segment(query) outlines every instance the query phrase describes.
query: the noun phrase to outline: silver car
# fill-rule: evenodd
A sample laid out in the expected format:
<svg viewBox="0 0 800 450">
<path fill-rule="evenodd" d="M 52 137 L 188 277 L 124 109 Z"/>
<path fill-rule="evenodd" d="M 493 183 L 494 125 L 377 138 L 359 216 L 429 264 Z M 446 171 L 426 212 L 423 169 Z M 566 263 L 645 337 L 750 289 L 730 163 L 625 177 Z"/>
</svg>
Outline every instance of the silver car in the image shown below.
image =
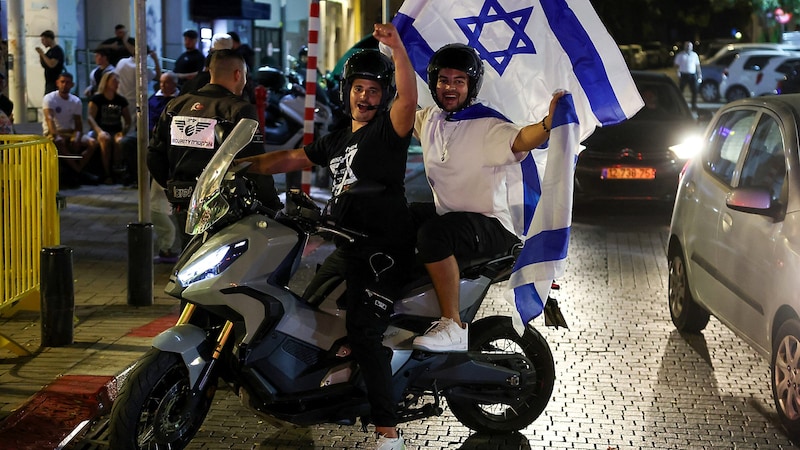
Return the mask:
<svg viewBox="0 0 800 450">
<path fill-rule="evenodd" d="M 697 332 L 703 330 L 712 314 L 771 362 L 773 396 L 780 419 L 792 440 L 800 440 L 800 162 L 798 158 L 798 123 L 800 119 L 800 93 L 739 100 L 722 107 L 715 115 L 707 128 L 702 151 L 688 163 L 680 180 L 672 217 L 668 247 L 669 281 L 669 308 L 673 323 L 680 331 Z"/>
</svg>

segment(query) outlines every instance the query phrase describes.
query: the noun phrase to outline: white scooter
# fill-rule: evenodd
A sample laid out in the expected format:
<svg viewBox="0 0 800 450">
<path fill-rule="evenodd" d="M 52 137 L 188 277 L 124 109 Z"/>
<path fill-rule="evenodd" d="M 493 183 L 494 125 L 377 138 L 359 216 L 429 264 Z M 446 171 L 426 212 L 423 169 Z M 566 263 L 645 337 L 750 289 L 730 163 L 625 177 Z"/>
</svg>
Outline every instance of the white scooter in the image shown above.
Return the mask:
<svg viewBox="0 0 800 450">
<path fill-rule="evenodd" d="M 237 152 L 249 143 L 259 124 L 245 118 L 235 128 L 200 177 L 191 201 L 187 229 L 194 237 L 177 264 L 165 291 L 187 303 L 177 324 L 154 338 L 153 348 L 143 356 L 125 382 L 113 406 L 110 424 L 110 449 L 184 449 L 205 419 L 221 379 L 239 395 L 244 405 L 270 421 L 305 426 L 323 423 L 353 424 L 370 416 L 361 372 L 348 349 L 344 311 L 336 305 L 341 288 L 313 303 L 288 288 L 311 236 L 328 232 L 352 240 L 359 234 L 328 222 L 319 207 L 304 194 L 291 191 L 285 212 L 272 211 L 260 206 L 250 193 L 246 164 L 230 167 Z M 547 342 L 536 329 L 528 325 L 521 336 L 513 329 L 511 317 L 493 316 L 474 320 L 491 285 L 507 278 L 515 261 L 512 253 L 489 260 L 475 261 L 461 273 L 461 317 L 471 323 L 468 353 L 429 353 L 412 349 L 413 338 L 423 333 L 441 313 L 431 285 L 425 277 L 409 285 L 404 298 L 396 300 L 390 326 L 384 336 L 384 346 L 390 349 L 397 414 L 402 423 L 442 414 L 442 396 L 453 415 L 467 427 L 483 433 L 510 433 L 527 427 L 542 413 L 550 398 L 555 380 L 554 361 Z M 344 195 L 360 195 L 358 185 Z"/>
</svg>

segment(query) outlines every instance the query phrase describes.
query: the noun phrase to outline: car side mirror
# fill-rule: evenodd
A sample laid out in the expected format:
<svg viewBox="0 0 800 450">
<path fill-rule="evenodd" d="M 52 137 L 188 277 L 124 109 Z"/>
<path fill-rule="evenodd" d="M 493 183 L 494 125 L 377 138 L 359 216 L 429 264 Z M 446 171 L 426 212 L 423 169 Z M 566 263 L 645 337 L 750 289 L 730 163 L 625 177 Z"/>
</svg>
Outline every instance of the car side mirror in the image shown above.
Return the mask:
<svg viewBox="0 0 800 450">
<path fill-rule="evenodd" d="M 726 200 L 726 206 L 732 210 L 775 218 L 777 218 L 777 204 L 773 202 L 771 193 L 766 188 L 749 187 L 745 188 L 736 188 L 727 195 Z"/>
</svg>

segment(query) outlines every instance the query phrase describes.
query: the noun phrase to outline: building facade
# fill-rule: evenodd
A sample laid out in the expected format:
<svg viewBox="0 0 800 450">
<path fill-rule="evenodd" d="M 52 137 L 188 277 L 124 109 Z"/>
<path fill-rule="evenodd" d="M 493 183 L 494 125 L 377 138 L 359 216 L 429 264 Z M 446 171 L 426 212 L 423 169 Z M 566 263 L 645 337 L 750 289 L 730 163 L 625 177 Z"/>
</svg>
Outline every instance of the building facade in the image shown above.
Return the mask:
<svg viewBox="0 0 800 450">
<path fill-rule="evenodd" d="M 0 30 L 2 59 L 0 70 L 8 74 L 9 96 L 15 104 L 15 122 L 41 121 L 41 102 L 44 92 L 44 77 L 36 47 L 41 45 L 39 36 L 43 30 L 53 30 L 56 35 L 56 43 L 64 49 L 66 57 L 66 70 L 76 75 L 75 93 L 80 96 L 94 65 L 93 49 L 104 40 L 113 36 L 115 25 L 122 24 L 128 28 L 130 36 L 137 38 L 136 10 L 144 3 L 146 36 L 148 47 L 155 49 L 166 69 L 172 68 L 172 63 L 183 51 L 183 30 L 196 29 L 201 36 L 200 45 L 207 51 L 213 33 L 236 31 L 244 42 L 256 50 L 256 65 L 277 65 L 282 69 L 290 67 L 299 50 L 308 42 L 308 25 L 311 0 L 237 0 L 255 9 L 245 13 L 246 17 L 211 17 L 192 14 L 198 0 L 35 0 L 0 0 Z M 402 0 L 320 0 L 319 70 L 323 72 L 332 69 L 341 55 L 358 40 L 372 31 L 372 24 L 385 20 L 400 8 Z M 232 3 L 213 0 L 217 4 L 223 4 L 230 12 Z"/>
</svg>

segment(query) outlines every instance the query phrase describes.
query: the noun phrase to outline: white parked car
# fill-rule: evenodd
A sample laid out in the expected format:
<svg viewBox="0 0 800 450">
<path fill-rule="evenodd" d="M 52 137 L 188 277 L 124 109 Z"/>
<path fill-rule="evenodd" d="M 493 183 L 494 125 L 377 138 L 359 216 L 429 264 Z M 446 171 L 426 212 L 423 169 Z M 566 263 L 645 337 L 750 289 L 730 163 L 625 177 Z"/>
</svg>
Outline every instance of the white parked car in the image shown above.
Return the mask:
<svg viewBox="0 0 800 450">
<path fill-rule="evenodd" d="M 765 69 L 775 58 L 790 56 L 800 56 L 800 53 L 770 50 L 755 50 L 739 53 L 724 72 L 719 87 L 719 91 L 728 102 L 757 95 L 755 92 L 766 93 L 773 93 L 778 78 L 767 80 Z"/>
<path fill-rule="evenodd" d="M 669 286 L 668 302 L 671 318 L 677 329 L 686 332 L 699 332 L 705 328 L 711 314 L 728 327 L 770 362 L 773 397 L 780 420 L 793 441 L 800 441 L 800 282 L 800 159 L 798 155 L 798 122 L 800 118 L 800 93 L 738 100 L 719 109 L 707 127 L 703 149 L 687 166 L 680 180 L 672 217 L 668 245 Z"/>
<path fill-rule="evenodd" d="M 719 88 L 722 80 L 723 73 L 739 54 L 747 52 L 771 50 L 780 51 L 800 51 L 800 49 L 792 44 L 762 43 L 737 43 L 733 44 L 728 44 L 719 49 L 712 57 L 701 61 L 702 75 L 703 75 L 700 90 L 701 97 L 708 102 L 715 102 L 719 101 L 721 92 Z"/>
</svg>

